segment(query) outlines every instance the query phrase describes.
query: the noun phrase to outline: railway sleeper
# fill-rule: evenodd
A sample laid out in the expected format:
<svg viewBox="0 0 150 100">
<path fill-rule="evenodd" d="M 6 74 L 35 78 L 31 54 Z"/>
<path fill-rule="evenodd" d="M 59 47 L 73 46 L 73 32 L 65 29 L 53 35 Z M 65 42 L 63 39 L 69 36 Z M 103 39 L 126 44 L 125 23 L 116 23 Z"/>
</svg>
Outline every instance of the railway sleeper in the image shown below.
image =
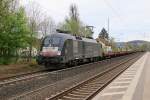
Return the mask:
<svg viewBox="0 0 150 100">
<path fill-rule="evenodd" d="M 75 90 L 81 93 L 90 93 L 94 91 L 91 90 L 87 90 L 89 91 L 85 90 L 77 89 Z"/>
<path fill-rule="evenodd" d="M 72 91 L 71 93 L 79 95 L 87 95 L 92 92 L 82 92 L 76 91 Z"/>
<path fill-rule="evenodd" d="M 81 98 L 85 97 L 85 95 L 79 94 L 70 93 L 66 96 L 69 96 L 77 98 Z"/>
<path fill-rule="evenodd" d="M 86 91 L 78 89 L 77 89 L 74 91 L 71 92 L 79 93 L 88 94 L 92 92 L 90 91 Z"/>
<path fill-rule="evenodd" d="M 89 83 L 84 86 L 90 86 L 88 85 L 92 86 L 101 85 L 105 83 L 98 82 L 94 81 L 96 82 Z"/>
<path fill-rule="evenodd" d="M 97 84 L 95 85 L 90 85 L 91 88 L 93 88 L 101 86 L 102 85 Z M 88 85 L 84 86 L 82 87 L 84 88 L 88 88 L 90 86 Z"/>
<path fill-rule="evenodd" d="M 93 87 L 89 86 L 87 87 L 83 87 L 80 89 L 85 89 L 94 90 L 98 88 L 98 85 L 97 87 Z"/>
<path fill-rule="evenodd" d="M 84 97 L 82 98 L 71 97 L 67 96 L 63 96 L 63 98 L 61 99 L 66 100 L 80 100 L 84 99 Z"/>
<path fill-rule="evenodd" d="M 76 90 L 81 90 L 82 92 L 86 92 L 87 91 L 92 92 L 96 90 L 94 89 L 85 88 L 81 88 Z"/>
</svg>

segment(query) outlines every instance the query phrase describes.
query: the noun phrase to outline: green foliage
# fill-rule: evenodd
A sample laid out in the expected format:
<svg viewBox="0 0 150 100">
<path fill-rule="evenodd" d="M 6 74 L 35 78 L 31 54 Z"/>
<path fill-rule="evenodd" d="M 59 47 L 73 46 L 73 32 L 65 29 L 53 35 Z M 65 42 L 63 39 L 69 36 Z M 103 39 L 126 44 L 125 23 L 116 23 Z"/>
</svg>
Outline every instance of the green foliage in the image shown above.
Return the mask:
<svg viewBox="0 0 150 100">
<path fill-rule="evenodd" d="M 110 38 L 109 41 L 110 39 L 110 43 L 112 50 L 112 51 L 117 52 L 118 50 L 117 45 L 114 39 L 115 38 Z"/>
<path fill-rule="evenodd" d="M 10 60 L 12 56 L 16 56 L 17 54 L 17 50 L 26 46 L 27 45 L 28 31 L 27 23 L 26 23 L 27 21 L 25 13 L 24 8 L 19 8 L 19 9 L 14 11 L 10 11 L 10 7 L 11 1 L 9 2 L 5 2 L 8 0 L 2 0 L 0 4 L 0 11 L 2 11 L 0 15 L 0 20 L 1 18 L 0 23 L 0 58 L 1 56 L 0 62 L 5 64 L 9 62 L 10 62 Z"/>
<path fill-rule="evenodd" d="M 72 35 L 80 36 L 85 37 L 92 37 L 93 33 L 91 30 L 91 29 L 88 28 L 80 21 L 78 11 L 76 5 L 71 5 L 70 8 L 70 16 L 67 18 L 66 19 L 64 22 L 59 25 L 61 30 L 70 31 Z"/>
<path fill-rule="evenodd" d="M 140 43 L 131 43 L 127 42 L 126 44 L 126 48 L 129 50 L 138 51 L 150 51 L 150 42 L 144 41 Z"/>
<path fill-rule="evenodd" d="M 91 29 L 87 27 L 83 26 L 81 26 L 80 29 L 80 33 L 82 37 L 92 37 L 93 33 Z"/>
<path fill-rule="evenodd" d="M 140 48 L 141 48 L 142 51 L 150 51 L 150 43 L 146 42 L 148 43 L 143 43 Z"/>
<path fill-rule="evenodd" d="M 61 29 L 63 29 L 67 31 L 67 30 L 71 31 L 71 34 L 74 35 L 79 35 L 80 25 L 81 24 L 73 19 L 66 19 L 66 20 L 62 26 Z"/>
</svg>

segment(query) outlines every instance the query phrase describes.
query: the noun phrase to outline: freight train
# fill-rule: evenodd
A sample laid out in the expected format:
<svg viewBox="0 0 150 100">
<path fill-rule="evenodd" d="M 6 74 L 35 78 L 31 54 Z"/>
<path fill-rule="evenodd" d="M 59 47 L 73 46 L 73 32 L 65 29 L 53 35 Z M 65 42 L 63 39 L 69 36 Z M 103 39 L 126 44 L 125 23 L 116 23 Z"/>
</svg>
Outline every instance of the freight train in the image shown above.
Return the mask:
<svg viewBox="0 0 150 100">
<path fill-rule="evenodd" d="M 40 52 L 38 56 L 37 55 L 37 60 L 38 64 L 43 64 L 47 67 L 53 67 L 48 65 L 58 65 L 58 64 L 62 65 L 66 65 L 71 66 L 79 64 L 79 63 L 90 62 L 98 61 L 104 57 L 117 56 L 120 54 L 120 55 L 123 53 L 104 54 L 103 52 L 102 45 L 95 40 L 93 39 L 85 38 L 71 35 L 64 32 L 60 31 L 57 30 L 57 33 L 53 34 L 51 34 L 47 36 L 43 39 Z M 125 54 L 124 52 L 123 54 Z"/>
</svg>

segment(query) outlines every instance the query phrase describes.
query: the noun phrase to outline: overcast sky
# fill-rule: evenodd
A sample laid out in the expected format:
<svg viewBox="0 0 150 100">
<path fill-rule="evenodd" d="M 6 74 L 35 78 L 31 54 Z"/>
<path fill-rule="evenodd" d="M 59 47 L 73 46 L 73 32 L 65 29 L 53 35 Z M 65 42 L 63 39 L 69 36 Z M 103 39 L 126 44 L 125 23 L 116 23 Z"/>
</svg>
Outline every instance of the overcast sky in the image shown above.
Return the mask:
<svg viewBox="0 0 150 100">
<path fill-rule="evenodd" d="M 80 17 L 83 22 L 88 25 L 92 25 L 95 27 L 94 32 L 94 38 L 96 38 L 103 27 L 107 28 L 108 18 L 109 16 L 110 24 L 110 35 L 115 38 L 116 41 L 120 41 L 141 40 L 145 40 L 150 41 L 150 0 L 29 0 L 32 1 L 37 2 L 44 11 L 55 20 L 56 23 L 62 22 L 64 19 L 68 14 L 69 10 L 69 6 L 73 3 L 77 5 L 79 11 Z M 27 5 L 27 0 L 23 0 L 23 4 Z"/>
</svg>

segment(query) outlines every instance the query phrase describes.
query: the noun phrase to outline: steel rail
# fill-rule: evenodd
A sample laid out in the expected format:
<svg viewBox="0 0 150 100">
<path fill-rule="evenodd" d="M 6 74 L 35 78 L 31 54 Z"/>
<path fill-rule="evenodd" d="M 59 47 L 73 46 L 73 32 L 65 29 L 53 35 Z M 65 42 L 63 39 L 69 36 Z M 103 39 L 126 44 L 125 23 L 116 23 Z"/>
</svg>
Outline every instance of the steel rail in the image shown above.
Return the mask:
<svg viewBox="0 0 150 100">
<path fill-rule="evenodd" d="M 107 69 L 107 70 L 100 73 L 99 74 L 92 77 L 72 87 L 66 90 L 51 97 L 47 98 L 47 100 L 68 100 L 66 99 L 71 100 L 75 100 L 73 99 L 78 100 L 76 99 L 81 100 L 89 100 L 93 97 L 100 91 L 105 87 L 114 79 L 123 72 L 129 67 L 136 61 L 140 58 L 139 54 L 138 56 L 130 58 L 126 61 L 122 62 L 117 65 L 112 67 L 113 68 Z M 99 81 L 101 80 L 105 81 L 103 82 Z M 117 72 L 115 73 L 113 75 L 113 72 Z M 104 79 L 107 78 L 109 79 Z M 117 69 L 118 68 L 120 69 Z M 109 77 L 106 77 L 107 76 Z M 91 84 L 93 85 L 90 85 Z M 88 92 L 89 91 L 91 92 Z"/>
<path fill-rule="evenodd" d="M 88 66 L 94 64 L 102 63 L 103 62 L 111 60 L 109 59 L 104 59 L 106 60 L 102 60 L 97 62 L 92 63 L 94 62 L 84 64 L 82 65 L 77 66 L 73 67 L 71 67 L 67 68 L 54 71 L 48 71 L 48 69 L 43 70 L 39 71 L 32 72 L 30 73 L 31 72 L 27 73 L 18 75 L 6 78 L 2 79 L 0 79 L 0 86 L 4 86 L 10 84 L 12 84 L 18 82 L 25 81 L 31 79 L 33 79 L 37 77 L 41 77 L 49 74 L 60 72 L 73 69 L 76 68 L 78 68 L 84 66 Z"/>
</svg>

